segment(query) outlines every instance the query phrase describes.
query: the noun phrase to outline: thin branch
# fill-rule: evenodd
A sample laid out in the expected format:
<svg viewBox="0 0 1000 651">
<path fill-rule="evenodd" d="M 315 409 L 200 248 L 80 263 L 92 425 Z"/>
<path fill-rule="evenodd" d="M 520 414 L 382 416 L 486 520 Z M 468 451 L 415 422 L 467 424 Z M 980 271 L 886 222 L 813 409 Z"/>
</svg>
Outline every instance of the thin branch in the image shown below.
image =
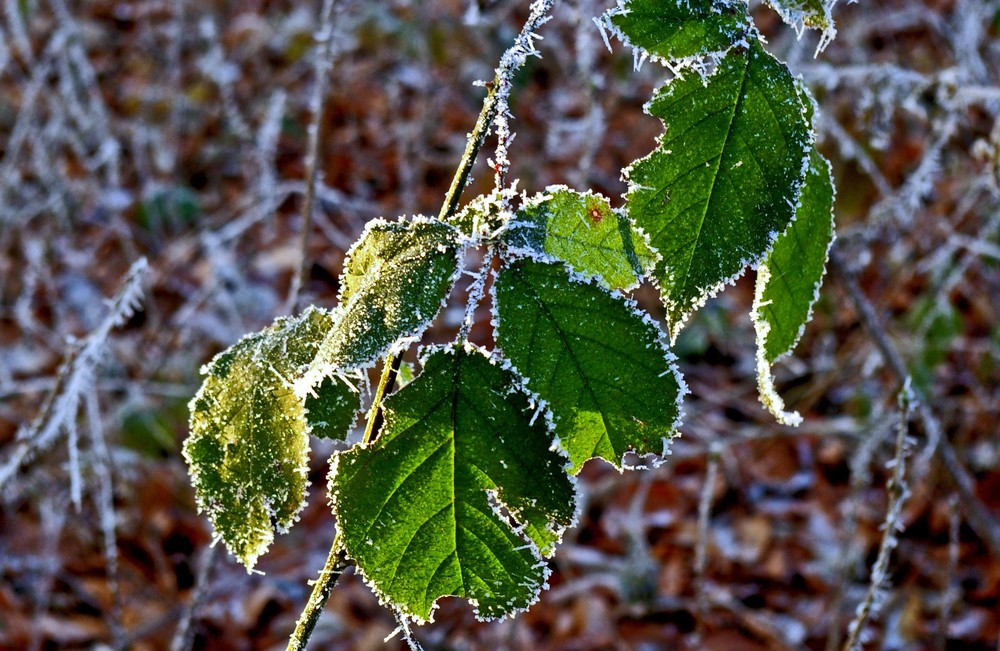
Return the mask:
<svg viewBox="0 0 1000 651">
<path fill-rule="evenodd" d="M 861 651 L 864 640 L 864 629 L 867 622 L 877 615 L 884 599 L 883 591 L 888 578 L 888 567 L 892 552 L 898 544 L 898 535 L 902 530 L 901 515 L 902 507 L 910 493 L 905 481 L 905 462 L 909 452 L 908 428 L 913 397 L 909 379 L 900 391 L 899 401 L 902 412 L 897 430 L 894 456 L 890 464 L 893 471 L 887 485 L 889 500 L 886 516 L 882 526 L 883 533 L 877 558 L 872 568 L 868 590 L 864 599 L 858 606 L 855 617 L 848 627 L 848 638 L 843 647 L 844 651 Z"/>
<path fill-rule="evenodd" d="M 381 431 L 381 427 L 384 421 L 382 414 L 382 403 L 384 399 L 393 388 L 401 364 L 402 356 L 388 355 L 385 360 L 382 374 L 368 415 L 366 427 L 362 441 L 362 445 L 366 445 L 375 439 Z"/>
<path fill-rule="evenodd" d="M 708 463 L 705 480 L 699 500 L 698 510 L 697 535 L 695 553 L 695 567 L 696 615 L 695 646 L 700 645 L 704 632 L 706 618 L 709 605 L 706 576 L 708 540 L 712 501 L 715 484 L 717 479 L 720 455 L 722 450 L 721 446 L 713 442 L 708 452 Z"/>
<path fill-rule="evenodd" d="M 195 615 L 200 609 L 208 593 L 217 556 L 215 545 L 208 545 L 200 556 L 199 566 L 192 595 L 181 616 L 173 638 L 171 642 L 170 651 L 189 651 L 193 645 L 195 631 L 193 624 Z"/>
<path fill-rule="evenodd" d="M 515 72 L 526 62 L 527 57 L 538 54 L 533 43 L 537 36 L 533 33 L 547 21 L 555 0 L 536 0 L 532 3 L 530 15 L 512 46 L 502 56 L 493 81 L 487 84 L 488 93 L 475 126 L 469 137 L 458 171 L 454 177 L 439 214 L 439 219 L 446 220 L 457 211 L 462 192 L 468 183 L 479 152 L 492 126 L 497 123 L 499 138 L 496 161 L 498 185 L 502 182 L 508 163 L 506 159 L 506 146 L 509 142 L 509 132 L 506 128 L 508 101 Z"/>
<path fill-rule="evenodd" d="M 308 640 L 312 633 L 328 599 L 334 587 L 342 574 L 349 564 L 345 550 L 341 547 L 339 538 L 335 538 L 333 543 L 324 568 L 320 571 L 319 579 L 313 582 L 313 590 L 290 638 L 287 647 L 287 651 L 305 651 Z"/>
<path fill-rule="evenodd" d="M 335 0 L 324 0 L 320 18 L 320 28 L 314 36 L 317 50 L 314 62 L 316 78 L 310 103 L 312 116 L 308 129 L 308 141 L 306 157 L 306 190 L 303 204 L 299 243 L 300 262 L 298 273 L 293 277 L 287 304 L 288 312 L 297 311 L 301 291 L 306 279 L 308 268 L 308 242 L 315 199 L 318 171 L 318 152 L 326 98 L 329 90 L 329 79 L 332 65 Z"/>
<path fill-rule="evenodd" d="M 995 558 L 1000 560 L 1000 532 L 993 517 L 976 494 L 974 479 L 960 461 L 954 448 L 944 435 L 942 426 L 928 406 L 923 396 L 915 389 L 915 401 L 914 410 L 929 441 L 918 459 L 918 465 L 924 465 L 936 453 L 948 477 L 960 495 L 964 511 L 970 525 Z M 859 286 L 854 272 L 845 265 L 835 249 L 830 256 L 830 267 L 840 278 L 844 287 L 858 311 L 861 322 L 872 338 L 887 365 L 900 382 L 904 383 L 909 375 L 901 356 L 871 304 Z"/>
<path fill-rule="evenodd" d="M 49 448 L 62 430 L 69 426 L 69 419 L 76 419 L 81 392 L 92 383 L 94 371 L 105 349 L 106 340 L 113 329 L 123 324 L 135 312 L 142 294 L 142 282 L 149 267 L 145 258 L 141 258 L 132 265 L 122 283 L 121 288 L 112 302 L 109 313 L 97 328 L 84 339 L 70 349 L 61 367 L 53 390 L 47 397 L 38 416 L 32 424 L 22 429 L 18 434 L 18 443 L 5 462 L 0 467 L 0 490 L 31 457 Z"/>
</svg>

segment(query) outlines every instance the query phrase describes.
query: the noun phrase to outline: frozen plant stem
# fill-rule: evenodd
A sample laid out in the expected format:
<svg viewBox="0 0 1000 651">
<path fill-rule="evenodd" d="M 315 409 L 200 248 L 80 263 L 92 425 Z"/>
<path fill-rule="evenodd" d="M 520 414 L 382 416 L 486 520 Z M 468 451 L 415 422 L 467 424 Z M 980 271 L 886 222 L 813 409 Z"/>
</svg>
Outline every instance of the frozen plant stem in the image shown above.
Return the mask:
<svg viewBox="0 0 1000 651">
<path fill-rule="evenodd" d="M 700 645 L 704 633 L 704 629 L 709 603 L 706 586 L 707 550 L 712 501 L 722 447 L 717 441 L 710 444 L 705 481 L 699 500 L 696 547 L 695 552 L 695 581 L 697 618 L 695 636 L 695 644 Z"/>
<path fill-rule="evenodd" d="M 325 565 L 321 571 L 318 579 L 313 582 L 313 590 L 290 638 L 287 647 L 287 651 L 304 651 L 314 628 L 333 589 L 342 574 L 349 564 L 345 552 L 340 546 L 339 540 L 335 538 Z"/>
<path fill-rule="evenodd" d="M 306 184 L 301 221 L 299 245 L 300 262 L 298 271 L 293 277 L 288 299 L 287 312 L 297 311 L 301 290 L 306 278 L 308 267 L 308 240 L 316 194 L 319 142 L 326 97 L 329 89 L 329 79 L 332 66 L 334 19 L 334 0 L 324 0 L 320 18 L 320 27 L 315 36 L 317 48 L 314 64 L 316 78 L 310 103 L 312 116 L 308 129 L 308 138 L 306 158 Z"/>
<path fill-rule="evenodd" d="M 968 523 L 996 560 L 1000 560 L 1000 531 L 993 517 L 976 494 L 974 478 L 962 464 L 953 446 L 943 435 L 943 428 L 918 391 L 914 389 L 914 413 L 921 422 L 928 441 L 917 461 L 917 468 L 923 466 L 935 452 L 949 478 L 960 496 Z M 872 338 L 887 365 L 900 382 L 905 382 L 909 374 L 899 352 L 879 318 L 874 308 L 858 285 L 856 275 L 843 261 L 837 250 L 830 252 L 830 268 L 840 279 L 857 310 L 862 324 Z"/>
<path fill-rule="evenodd" d="M 843 651 L 860 651 L 864 642 L 864 627 L 869 620 L 877 614 L 883 600 L 883 591 L 888 578 L 889 561 L 893 550 L 898 544 L 898 535 L 904 526 L 900 521 L 902 507 L 909 494 L 909 489 L 905 482 L 905 463 L 909 450 L 908 428 L 913 397 L 908 377 L 899 393 L 899 401 L 902 412 L 897 430 L 894 456 L 891 462 L 892 474 L 887 485 L 889 500 L 886 517 L 882 526 L 883 532 L 877 558 L 872 568 L 870 581 L 865 598 L 858 606 L 854 620 L 850 624 L 848 630 L 849 636 L 843 647 Z"/>
<path fill-rule="evenodd" d="M 514 43 L 503 56 L 492 83 L 487 85 L 488 91 L 473 131 L 469 136 L 466 148 L 445 198 L 439 216 L 440 220 L 447 220 L 457 212 L 462 192 L 468 183 L 475 162 L 501 106 L 505 114 L 513 75 L 524 63 L 528 55 L 536 53 L 532 44 L 535 30 L 547 21 L 555 0 L 535 0 L 531 7 L 531 13 Z M 320 576 L 314 583 L 312 592 L 289 640 L 287 651 L 303 651 L 333 588 L 350 562 L 336 536 Z M 382 424 L 382 401 L 394 383 L 401 363 L 402 356 L 387 355 L 382 376 L 370 409 L 363 444 L 368 444 L 377 437 Z M 307 204 L 311 202 L 312 184 L 307 190 Z M 333 0 L 325 0 L 324 11 Z"/>
</svg>

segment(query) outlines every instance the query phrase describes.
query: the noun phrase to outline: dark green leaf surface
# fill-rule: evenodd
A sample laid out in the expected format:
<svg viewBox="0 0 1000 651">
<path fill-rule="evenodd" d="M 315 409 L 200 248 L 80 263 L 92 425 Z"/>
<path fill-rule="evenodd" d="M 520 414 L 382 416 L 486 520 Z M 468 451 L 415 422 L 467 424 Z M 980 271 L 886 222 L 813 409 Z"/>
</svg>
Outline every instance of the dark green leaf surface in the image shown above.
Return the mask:
<svg viewBox="0 0 1000 651">
<path fill-rule="evenodd" d="M 790 71 L 764 50 L 755 37 L 748 48 L 734 48 L 719 64 L 717 71 L 706 80 L 692 72 L 667 84 L 658 91 L 647 110 L 664 121 L 666 129 L 657 149 L 625 170 L 630 183 L 626 209 L 637 225 L 646 231 L 662 259 L 656 270 L 667 311 L 668 331 L 674 339 L 689 314 L 766 253 L 775 238 L 791 222 L 812 135 Z"/>
<path fill-rule="evenodd" d="M 509 247 L 550 256 L 565 262 L 578 273 L 598 278 L 602 284 L 612 289 L 633 289 L 645 274 L 652 269 L 658 258 L 650 248 L 644 236 L 636 230 L 628 218 L 611 208 L 607 199 L 592 192 L 580 193 L 563 186 L 553 186 L 528 201 L 517 214 L 505 239 Z"/>
<path fill-rule="evenodd" d="M 757 335 L 758 355 L 758 381 L 762 401 L 781 423 L 797 424 L 801 419 L 797 413 L 784 413 L 784 403 L 774 389 L 770 365 L 792 349 L 800 337 L 808 321 L 824 275 L 828 251 L 834 236 L 832 207 L 835 193 L 829 163 L 813 149 L 795 220 L 775 242 L 772 250 L 758 269 L 753 315 Z"/>
<path fill-rule="evenodd" d="M 453 285 L 458 265 L 457 231 L 452 226 L 436 220 L 417 218 L 409 222 L 387 222 L 380 219 L 370 223 L 361 237 L 349 253 L 342 278 L 337 321 L 322 344 L 304 382 L 313 386 L 334 372 L 343 372 L 369 366 L 401 340 L 418 336 L 430 324 Z"/>
<path fill-rule="evenodd" d="M 730 0 L 627 0 L 617 9 L 612 11 L 609 16 L 610 22 L 627 43 L 643 49 L 652 56 L 668 60 L 698 56 L 725 50 L 745 36 L 749 23 L 746 2 Z"/>
<path fill-rule="evenodd" d="M 307 395 L 305 403 L 307 421 L 311 428 L 311 433 L 319 437 L 336 440 L 344 440 L 355 420 L 360 406 L 360 395 L 342 380 L 333 376 L 324 379 L 320 385 L 312 389 L 313 394 Z"/>
<path fill-rule="evenodd" d="M 561 444 L 569 453 L 576 473 L 589 458 L 600 457 L 620 468 L 625 452 L 633 449 L 640 454 L 664 452 L 665 441 L 674 435 L 680 411 L 679 402 L 684 390 L 671 356 L 664 349 L 660 329 L 631 306 L 597 285 L 570 279 L 565 266 L 524 259 L 504 267 L 496 283 L 497 343 L 527 381 L 529 387 L 550 405 Z"/>
<path fill-rule="evenodd" d="M 567 459 L 553 449 L 553 435 L 519 386 L 520 379 L 474 347 L 438 349 L 425 358 L 423 372 L 386 401 L 386 420 L 381 435 L 371 445 L 337 453 L 331 472 L 331 493 L 343 546 L 381 598 L 407 616 L 421 620 L 429 618 L 434 602 L 442 596 L 462 596 L 476 603 L 480 617 L 496 618 L 527 607 L 537 596 L 548 572 L 532 539 L 548 547 L 573 520 L 575 493 L 566 469 Z"/>
<path fill-rule="evenodd" d="M 250 569 L 273 540 L 275 528 L 281 532 L 290 526 L 305 503 L 309 444 L 304 404 L 291 388 L 334 323 L 331 314 L 310 308 L 298 318 L 281 318 L 264 331 L 247 336 L 218 356 L 202 370 L 208 376 L 191 404 L 190 435 L 184 444 L 184 456 L 188 463 L 200 510 L 207 513 L 217 532 L 232 553 Z M 336 391 L 352 395 L 338 398 L 358 405 L 359 397 L 344 385 Z"/>
</svg>

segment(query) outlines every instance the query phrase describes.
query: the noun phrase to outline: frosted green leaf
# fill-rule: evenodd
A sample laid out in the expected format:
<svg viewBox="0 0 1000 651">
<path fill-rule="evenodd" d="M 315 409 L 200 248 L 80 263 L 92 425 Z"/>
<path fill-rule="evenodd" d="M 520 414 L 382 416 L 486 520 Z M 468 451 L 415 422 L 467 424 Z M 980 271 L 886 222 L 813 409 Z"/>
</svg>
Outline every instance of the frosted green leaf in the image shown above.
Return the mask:
<svg viewBox="0 0 1000 651">
<path fill-rule="evenodd" d="M 795 81 L 787 69 L 764 50 L 756 37 L 748 47 L 734 48 L 721 60 L 715 73 L 706 80 L 694 72 L 673 80 L 660 89 L 646 109 L 664 121 L 666 129 L 653 153 L 633 163 L 625 172 L 630 184 L 625 204 L 629 215 L 650 237 L 651 244 L 663 258 L 653 274 L 660 282 L 669 333 L 674 340 L 689 314 L 743 272 L 748 265 L 758 263 L 779 233 L 783 232 L 792 219 L 812 137 Z"/>
<path fill-rule="evenodd" d="M 424 371 L 385 402 L 386 423 L 374 443 L 334 455 L 330 490 L 342 545 L 381 599 L 410 618 L 427 620 L 438 597 L 461 596 L 473 602 L 482 618 L 497 618 L 526 608 L 536 599 L 548 572 L 530 535 L 534 531 L 549 546 L 574 519 L 574 484 L 566 472 L 567 459 L 553 448 L 553 436 L 520 384 L 519 378 L 474 347 L 437 349 L 424 360 Z"/>
<path fill-rule="evenodd" d="M 307 420 L 311 428 L 311 434 L 324 438 L 343 441 L 355 420 L 360 406 L 360 394 L 343 380 L 335 377 L 328 377 L 306 397 L 305 403 Z"/>
<path fill-rule="evenodd" d="M 834 237 L 833 210 L 834 190 L 829 163 L 814 149 L 810 157 L 810 164 L 797 208 L 795 220 L 775 242 L 773 248 L 757 271 L 756 291 L 752 314 L 757 335 L 757 373 L 761 401 L 782 424 L 799 425 L 802 417 L 797 412 L 784 412 L 784 402 L 774 388 L 771 365 L 792 349 L 801 337 L 822 283 L 828 252 Z"/>
<path fill-rule="evenodd" d="M 612 289 L 630 289 L 635 287 L 646 273 L 652 270 L 658 259 L 642 233 L 637 231 L 629 219 L 618 211 L 612 210 L 607 199 L 596 193 L 580 193 L 563 186 L 552 186 L 543 193 L 527 201 L 516 215 L 506 236 L 506 244 L 513 249 L 544 254 L 568 263 L 573 270 L 584 275 L 597 277 L 601 283 Z"/>
<path fill-rule="evenodd" d="M 822 51 L 825 47 L 836 35 L 836 29 L 831 10 L 838 0 L 765 0 L 781 17 L 787 24 L 794 27 L 800 34 L 807 28 L 823 31 L 817 51 Z"/>
<path fill-rule="evenodd" d="M 395 345 L 418 336 L 432 321 L 453 285 L 458 267 L 458 232 L 445 222 L 416 217 L 411 222 L 375 220 L 369 223 L 361 237 L 349 253 L 342 276 L 338 320 L 323 342 L 304 381 L 307 386 L 312 386 L 335 371 L 345 371 L 368 367 Z"/>
<path fill-rule="evenodd" d="M 207 377 L 191 404 L 190 435 L 184 445 L 183 454 L 188 463 L 199 509 L 207 513 L 218 535 L 234 555 L 250 569 L 273 540 L 275 530 L 284 531 L 294 522 L 305 501 L 308 468 L 309 432 L 303 401 L 291 387 L 314 355 L 320 343 L 334 323 L 329 312 L 311 308 L 296 318 L 280 318 L 264 331 L 246 336 L 202 368 Z M 360 398 L 346 386 L 343 390 L 356 405 Z"/>
<path fill-rule="evenodd" d="M 497 344 L 527 381 L 528 387 L 548 403 L 554 418 L 556 433 L 571 459 L 576 473 L 589 458 L 600 457 L 620 468 L 623 455 L 631 449 L 640 454 L 662 453 L 678 424 L 683 383 L 673 361 L 673 356 L 665 350 L 662 333 L 654 322 L 628 302 L 594 284 L 571 279 L 563 265 L 522 259 L 503 268 L 496 283 Z"/>
<path fill-rule="evenodd" d="M 642 49 L 654 57 L 669 60 L 701 56 L 714 52 L 724 51 L 743 38 L 749 25 L 746 3 L 738 0 L 623 0 L 617 8 L 610 11 L 608 17 L 612 27 L 626 43 Z"/>
</svg>

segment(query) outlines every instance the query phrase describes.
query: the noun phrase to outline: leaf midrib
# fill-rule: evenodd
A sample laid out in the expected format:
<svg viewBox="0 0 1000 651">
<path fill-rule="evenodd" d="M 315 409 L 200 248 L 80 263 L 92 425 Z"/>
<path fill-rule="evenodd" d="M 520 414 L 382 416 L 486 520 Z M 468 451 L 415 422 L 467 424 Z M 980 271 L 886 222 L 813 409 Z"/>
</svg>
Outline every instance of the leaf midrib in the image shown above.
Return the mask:
<svg viewBox="0 0 1000 651">
<path fill-rule="evenodd" d="M 584 387 L 591 398 L 601 417 L 604 428 L 603 434 L 599 437 L 590 453 L 590 457 L 594 457 L 600 443 L 606 440 L 617 455 L 617 450 L 610 436 L 611 427 L 606 415 L 578 361 L 568 341 L 564 335 L 555 318 L 544 303 L 539 294 L 529 282 L 525 282 L 526 287 L 541 310 L 551 323 L 553 328 L 563 345 Z M 520 271 L 524 273 L 524 267 L 520 266 Z"/>
<path fill-rule="evenodd" d="M 751 56 L 751 52 L 747 49 L 745 63 L 742 68 L 739 87 L 724 139 L 712 178 L 712 183 L 702 213 L 701 218 L 698 222 L 698 229 L 693 243 L 689 248 L 684 273 L 674 278 L 682 278 L 686 289 L 694 257 L 694 252 L 699 246 L 709 209 L 716 191 L 721 163 L 733 134 L 733 127 L 736 115 L 743 102 L 746 83 Z"/>
</svg>

